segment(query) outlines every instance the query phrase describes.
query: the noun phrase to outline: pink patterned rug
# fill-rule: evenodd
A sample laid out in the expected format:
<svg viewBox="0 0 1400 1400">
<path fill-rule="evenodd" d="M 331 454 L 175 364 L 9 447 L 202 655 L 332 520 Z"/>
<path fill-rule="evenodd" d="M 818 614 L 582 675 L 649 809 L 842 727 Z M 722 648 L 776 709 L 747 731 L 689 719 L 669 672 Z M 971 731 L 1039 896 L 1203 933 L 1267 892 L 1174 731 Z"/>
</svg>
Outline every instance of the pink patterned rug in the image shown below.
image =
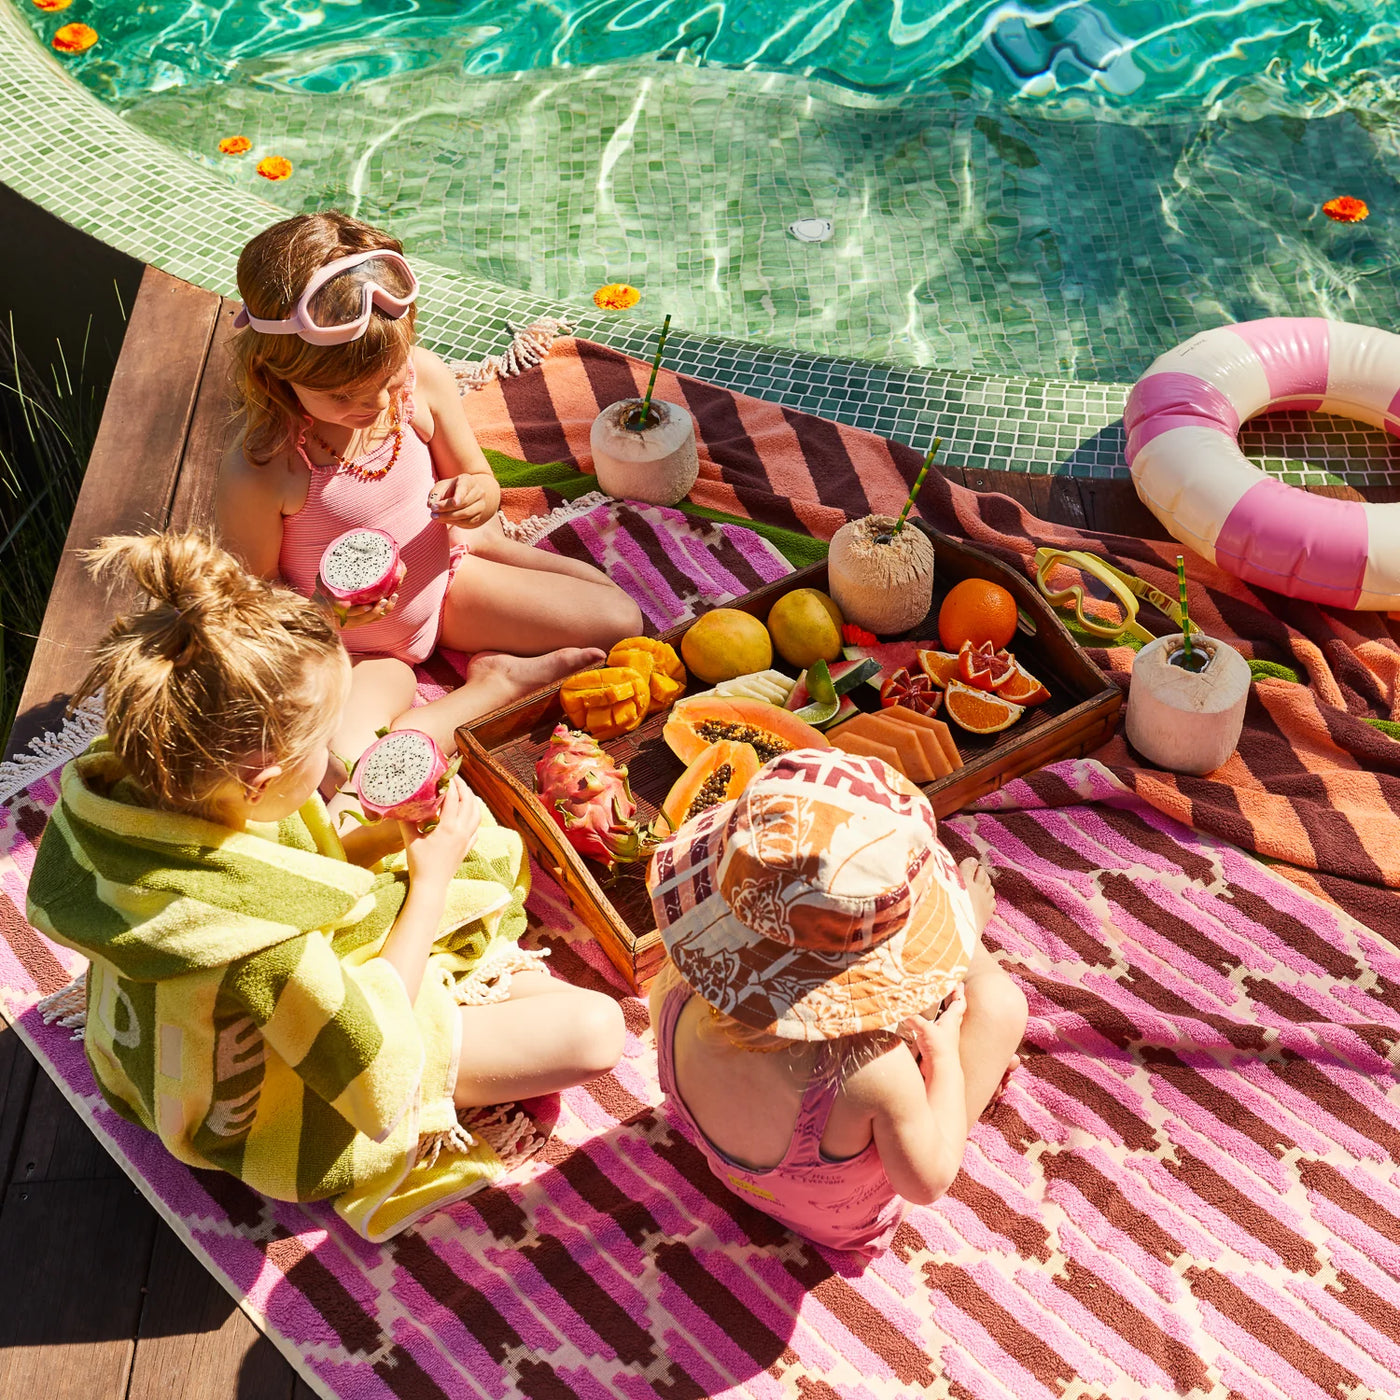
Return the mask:
<svg viewBox="0 0 1400 1400">
<path fill-rule="evenodd" d="M 961 1400 L 1207 1396 L 1220 1400 L 1356 1400 L 1400 1394 L 1400 1100 L 1393 1063 L 1400 1034 L 1400 957 L 1389 943 L 1231 848 L 1198 836 L 1134 800 L 1094 762 L 1060 764 L 943 826 L 954 855 L 981 854 L 993 871 L 999 899 L 989 938 L 1032 1002 L 1025 1068 L 973 1135 L 961 1174 L 942 1203 L 910 1212 L 892 1252 L 866 1269 L 790 1236 L 714 1182 L 694 1146 L 661 1112 L 643 1005 L 626 997 L 627 1055 L 614 1074 L 566 1095 L 549 1149 L 513 1183 L 480 1193 L 381 1248 L 360 1242 L 325 1208 L 270 1203 L 222 1175 L 187 1170 L 101 1103 L 78 1044 L 38 1018 L 35 1000 L 67 981 L 74 963 L 23 922 L 24 884 L 56 785 L 39 777 L 0 814 L 0 1006 L 102 1142 L 174 1228 L 323 1395 L 369 1400 L 525 1396 L 540 1400 L 731 1396 L 866 1400 L 924 1394 Z M 560 976 L 608 986 L 606 961 L 577 931 L 557 887 L 539 874 L 531 908 Z"/>
</svg>

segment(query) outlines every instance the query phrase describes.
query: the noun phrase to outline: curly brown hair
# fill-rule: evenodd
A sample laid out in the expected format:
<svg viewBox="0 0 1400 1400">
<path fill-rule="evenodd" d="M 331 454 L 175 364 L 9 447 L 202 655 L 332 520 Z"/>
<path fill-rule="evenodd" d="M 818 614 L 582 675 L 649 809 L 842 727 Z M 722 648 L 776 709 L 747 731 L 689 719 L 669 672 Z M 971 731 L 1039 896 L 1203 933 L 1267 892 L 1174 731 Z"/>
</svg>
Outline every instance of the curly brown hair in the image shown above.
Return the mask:
<svg viewBox="0 0 1400 1400">
<path fill-rule="evenodd" d="M 364 336 L 341 345 L 314 346 L 295 335 L 267 335 L 247 326 L 233 339 L 235 388 L 244 417 L 243 446 L 248 460 L 260 466 L 291 447 L 304 412 L 291 383 L 322 391 L 356 390 L 366 384 L 384 384 L 404 365 L 414 342 L 415 306 L 395 321 L 374 307 Z M 261 319 L 289 318 L 308 283 L 318 269 L 339 258 L 380 249 L 402 254 L 402 243 L 392 235 L 336 210 L 291 217 L 261 232 L 246 245 L 237 263 L 238 290 L 249 313 Z M 362 305 L 362 284 L 372 278 L 399 296 L 410 290 L 401 270 L 391 263 L 370 262 L 332 279 L 315 295 L 309 309 L 322 325 L 356 316 Z"/>
<path fill-rule="evenodd" d="M 325 703 L 329 666 L 345 664 L 342 643 L 326 612 L 306 598 L 247 573 L 234 557 L 200 533 L 172 533 L 103 537 L 85 556 L 94 574 L 110 576 L 116 586 L 132 582 L 150 601 L 145 609 L 118 616 L 97 649 L 97 659 L 73 702 L 102 691 L 108 739 L 129 775 L 161 806 L 208 815 L 209 800 L 231 778 L 246 779 L 250 771 L 270 763 L 297 762 L 308 756 L 327 719 Z"/>
</svg>

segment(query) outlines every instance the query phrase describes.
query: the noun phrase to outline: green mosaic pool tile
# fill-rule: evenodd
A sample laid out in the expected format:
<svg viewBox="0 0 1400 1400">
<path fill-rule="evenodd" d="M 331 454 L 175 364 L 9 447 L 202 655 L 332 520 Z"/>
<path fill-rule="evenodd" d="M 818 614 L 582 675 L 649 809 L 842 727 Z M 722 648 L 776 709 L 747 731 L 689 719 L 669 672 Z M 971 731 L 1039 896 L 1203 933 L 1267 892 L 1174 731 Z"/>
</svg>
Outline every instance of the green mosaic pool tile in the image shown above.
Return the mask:
<svg viewBox="0 0 1400 1400">
<path fill-rule="evenodd" d="M 34 43 L 9 3 L 0 6 L 0 179 L 79 227 L 174 274 L 228 294 L 237 252 L 249 236 L 284 211 L 264 195 L 286 196 L 285 187 L 261 187 L 248 165 L 230 182 L 227 162 L 187 160 L 93 101 Z M 1126 476 L 1120 417 L 1127 386 L 969 373 L 823 356 L 679 331 L 668 343 L 668 363 L 684 373 L 880 432 L 922 448 L 935 434 L 944 437 L 941 459 L 955 465 L 1101 478 Z M 508 326 L 545 314 L 565 314 L 579 333 L 646 358 L 655 334 L 646 315 L 608 313 L 452 271 L 416 253 L 424 287 L 422 325 L 424 341 L 448 355 L 475 356 L 501 348 Z M 1387 437 L 1338 420 L 1281 415 L 1244 429 L 1241 445 L 1269 471 L 1297 471 L 1300 458 L 1319 479 L 1356 480 L 1359 459 L 1369 484 L 1386 484 L 1392 445 Z M 1087 340 L 1083 322 L 1069 316 L 1064 326 L 1047 329 L 1057 345 L 1073 346 Z M 981 305 L 995 306 L 999 293 L 993 279 L 973 277 L 967 295 Z M 971 343 L 955 321 L 940 348 Z M 309 142 L 299 168 L 315 170 Z M 330 200 L 350 192 L 315 185 Z M 1003 297 L 1003 319 L 1016 318 Z"/>
</svg>

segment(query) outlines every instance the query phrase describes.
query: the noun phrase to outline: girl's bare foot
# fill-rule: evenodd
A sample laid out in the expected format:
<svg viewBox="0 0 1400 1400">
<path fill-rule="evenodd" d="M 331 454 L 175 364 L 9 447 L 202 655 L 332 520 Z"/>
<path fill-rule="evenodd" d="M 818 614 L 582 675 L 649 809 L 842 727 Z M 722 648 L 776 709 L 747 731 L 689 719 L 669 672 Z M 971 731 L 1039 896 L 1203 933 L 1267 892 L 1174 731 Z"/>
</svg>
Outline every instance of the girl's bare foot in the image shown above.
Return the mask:
<svg viewBox="0 0 1400 1400">
<path fill-rule="evenodd" d="M 996 894 L 987 870 L 976 857 L 970 856 L 960 862 L 959 869 L 972 904 L 976 931 L 980 937 L 993 912 L 996 899 Z"/>
<path fill-rule="evenodd" d="M 481 652 L 473 656 L 468 664 L 466 681 L 476 699 L 478 695 L 483 702 L 482 714 L 584 669 L 600 665 L 607 655 L 599 648 L 561 648 L 538 656 L 520 657 L 498 652 Z"/>
<path fill-rule="evenodd" d="M 404 711 L 393 722 L 392 728 L 412 727 L 428 733 L 449 752 L 455 747 L 457 729 L 530 693 L 578 671 L 602 664 L 606 654 L 599 649 L 570 647 L 531 657 L 521 657 L 495 652 L 479 652 L 470 659 L 464 684 L 440 699 Z"/>
</svg>

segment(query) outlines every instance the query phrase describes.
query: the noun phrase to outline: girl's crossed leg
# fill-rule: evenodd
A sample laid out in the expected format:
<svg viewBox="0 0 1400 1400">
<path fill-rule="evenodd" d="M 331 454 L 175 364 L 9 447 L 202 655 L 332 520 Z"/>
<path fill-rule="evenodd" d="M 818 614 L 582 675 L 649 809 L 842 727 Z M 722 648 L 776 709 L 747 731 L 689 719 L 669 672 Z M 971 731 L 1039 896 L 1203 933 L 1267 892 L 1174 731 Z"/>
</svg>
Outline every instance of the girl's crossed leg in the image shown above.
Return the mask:
<svg viewBox="0 0 1400 1400">
<path fill-rule="evenodd" d="M 462 1046 L 454 1098 L 458 1108 L 489 1105 L 554 1092 L 581 1083 L 611 1070 L 622 1055 L 626 1030 L 619 1005 L 605 994 L 575 987 L 543 971 L 513 974 L 509 999 L 493 1004 L 462 1007 Z"/>
</svg>

